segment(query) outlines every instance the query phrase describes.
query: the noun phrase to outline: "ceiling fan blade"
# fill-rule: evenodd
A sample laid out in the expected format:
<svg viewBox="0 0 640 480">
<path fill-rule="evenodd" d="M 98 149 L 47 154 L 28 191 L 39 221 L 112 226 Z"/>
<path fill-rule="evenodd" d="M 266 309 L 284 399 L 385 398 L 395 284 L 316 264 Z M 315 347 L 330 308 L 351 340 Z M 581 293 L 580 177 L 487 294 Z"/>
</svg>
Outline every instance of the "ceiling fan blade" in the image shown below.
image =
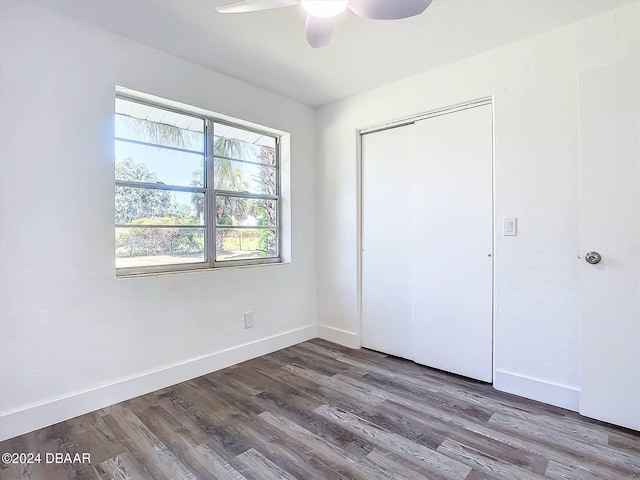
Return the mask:
<svg viewBox="0 0 640 480">
<path fill-rule="evenodd" d="M 350 0 L 349 5 L 349 9 L 361 17 L 372 19 L 387 20 L 400 19 L 422 14 L 432 2 L 432 0 Z"/>
<path fill-rule="evenodd" d="M 265 10 L 291 6 L 299 4 L 299 0 L 241 0 L 233 3 L 217 7 L 216 10 L 220 13 L 245 13 Z"/>
<path fill-rule="evenodd" d="M 332 33 L 335 20 L 335 17 L 322 18 L 309 15 L 306 16 L 306 37 L 311 47 L 316 48 L 324 47 L 329 43 Z"/>
</svg>

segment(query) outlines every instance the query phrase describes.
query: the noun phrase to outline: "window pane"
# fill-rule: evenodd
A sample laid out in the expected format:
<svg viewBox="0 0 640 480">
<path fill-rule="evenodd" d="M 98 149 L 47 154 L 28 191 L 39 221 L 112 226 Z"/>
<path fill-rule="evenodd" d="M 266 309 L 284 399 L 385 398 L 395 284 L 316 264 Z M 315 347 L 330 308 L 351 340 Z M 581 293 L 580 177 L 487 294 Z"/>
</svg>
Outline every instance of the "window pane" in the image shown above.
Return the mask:
<svg viewBox="0 0 640 480">
<path fill-rule="evenodd" d="M 115 232 L 116 256 L 116 264 L 117 268 L 204 262 L 205 258 L 204 251 L 204 228 L 143 228 L 116 228 Z"/>
<path fill-rule="evenodd" d="M 243 259 L 257 259 L 274 257 L 278 257 L 276 235 L 276 231 L 271 229 L 246 229 L 218 228 L 216 231 L 216 261 L 225 261 Z"/>
<path fill-rule="evenodd" d="M 226 226 L 276 226 L 277 204 L 277 200 L 253 199 L 238 197 L 216 196 L 216 224 Z"/>
<path fill-rule="evenodd" d="M 143 188 L 115 186 L 115 224 L 157 225 L 204 225 L 204 216 L 205 198 L 203 193 L 192 193 Z"/>
<path fill-rule="evenodd" d="M 137 181 L 152 183 L 162 183 L 170 185 L 204 187 L 204 155 L 181 152 L 162 148 L 130 143 L 116 140 L 115 145 L 116 160 L 115 167 L 115 174 L 116 180 Z"/>
<path fill-rule="evenodd" d="M 167 124 L 116 114 L 115 123 L 115 136 L 121 138 L 200 152 L 204 152 L 204 120 L 177 114 L 158 109 L 152 109 L 179 117 Z M 184 129 L 176 125 L 185 125 Z"/>
<path fill-rule="evenodd" d="M 276 138 L 268 136 L 242 129 L 216 123 L 214 127 L 214 154 L 226 157 L 270 165 L 275 165 L 276 161 Z"/>
<path fill-rule="evenodd" d="M 214 158 L 214 186 L 216 189 L 239 192 L 274 195 L 276 194 L 276 168 L 244 163 L 220 158 Z"/>
</svg>

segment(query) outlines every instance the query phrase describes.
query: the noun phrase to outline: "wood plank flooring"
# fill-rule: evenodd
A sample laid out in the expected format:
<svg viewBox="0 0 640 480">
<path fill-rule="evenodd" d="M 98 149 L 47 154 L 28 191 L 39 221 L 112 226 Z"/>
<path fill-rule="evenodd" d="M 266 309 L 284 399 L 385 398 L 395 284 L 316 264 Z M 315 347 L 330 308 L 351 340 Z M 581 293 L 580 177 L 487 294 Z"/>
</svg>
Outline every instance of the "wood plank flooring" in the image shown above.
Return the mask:
<svg viewBox="0 0 640 480">
<path fill-rule="evenodd" d="M 5 479 L 255 479 L 259 480 L 294 479 L 505 479 L 548 479 L 607 480 L 640 478 L 640 434 L 583 418 L 576 413 L 495 391 L 491 386 L 451 375 L 369 350 L 352 350 L 321 340 L 314 340 L 0 443 L 0 453 L 41 452 L 43 463 L 28 465 L 1 465 L 0 478 Z M 91 464 L 45 464 L 45 453 L 91 453 Z"/>
</svg>

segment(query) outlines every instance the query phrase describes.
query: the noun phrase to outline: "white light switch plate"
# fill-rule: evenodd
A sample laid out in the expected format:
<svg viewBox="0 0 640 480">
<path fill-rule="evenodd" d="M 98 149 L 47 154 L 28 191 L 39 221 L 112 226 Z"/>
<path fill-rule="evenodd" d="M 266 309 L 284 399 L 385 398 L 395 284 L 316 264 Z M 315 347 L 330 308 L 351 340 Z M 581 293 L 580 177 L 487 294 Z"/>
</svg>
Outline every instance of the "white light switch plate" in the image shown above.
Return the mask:
<svg viewBox="0 0 640 480">
<path fill-rule="evenodd" d="M 504 236 L 516 236 L 517 234 L 517 218 L 504 218 L 504 230 L 503 232 Z"/>
<path fill-rule="evenodd" d="M 245 329 L 254 327 L 254 311 L 244 312 L 244 325 Z"/>
</svg>

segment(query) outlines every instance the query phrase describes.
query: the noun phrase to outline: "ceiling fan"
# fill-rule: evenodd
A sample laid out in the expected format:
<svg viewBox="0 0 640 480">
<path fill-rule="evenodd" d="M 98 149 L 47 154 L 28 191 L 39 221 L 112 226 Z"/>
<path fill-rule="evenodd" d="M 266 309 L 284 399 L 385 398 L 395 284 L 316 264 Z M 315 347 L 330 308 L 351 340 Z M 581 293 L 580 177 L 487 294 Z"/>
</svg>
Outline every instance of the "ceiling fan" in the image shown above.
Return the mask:
<svg viewBox="0 0 640 480">
<path fill-rule="evenodd" d="M 216 7 L 217 11 L 221 13 L 245 13 L 291 6 L 301 5 L 307 13 L 306 22 L 306 37 L 309 44 L 314 48 L 324 47 L 329 43 L 336 17 L 347 8 L 359 16 L 370 19 L 387 20 L 401 19 L 422 14 L 433 0 L 239 0 L 227 5 Z"/>
</svg>

